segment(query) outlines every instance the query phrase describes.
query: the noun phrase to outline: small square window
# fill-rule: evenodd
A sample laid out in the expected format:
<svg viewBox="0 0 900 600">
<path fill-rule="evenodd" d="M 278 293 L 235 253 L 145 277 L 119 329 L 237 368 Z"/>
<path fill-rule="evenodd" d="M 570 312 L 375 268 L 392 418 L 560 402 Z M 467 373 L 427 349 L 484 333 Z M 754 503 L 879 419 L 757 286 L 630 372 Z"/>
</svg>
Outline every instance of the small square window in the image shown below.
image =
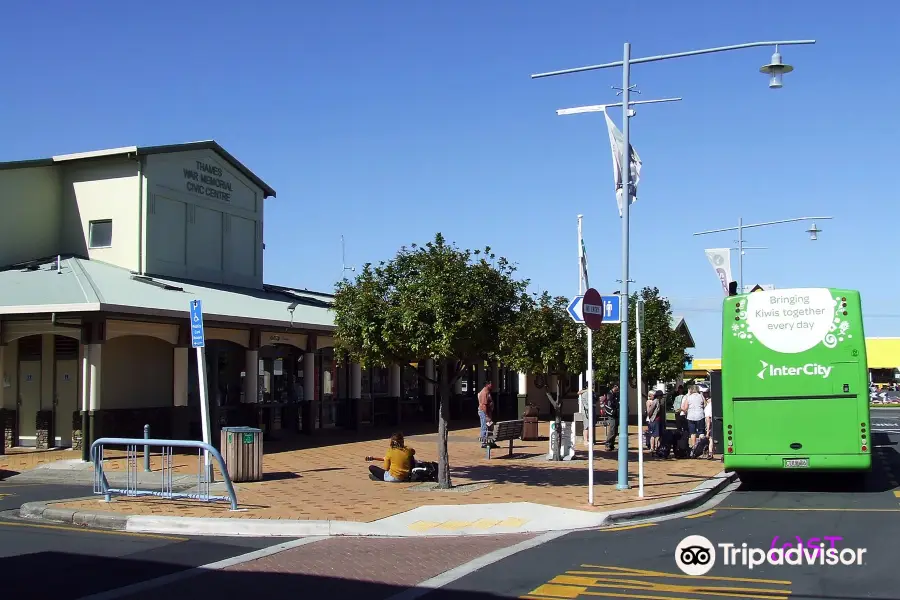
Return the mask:
<svg viewBox="0 0 900 600">
<path fill-rule="evenodd" d="M 103 248 L 111 246 L 112 236 L 112 220 L 99 220 L 90 222 L 89 233 L 89 248 Z"/>
</svg>

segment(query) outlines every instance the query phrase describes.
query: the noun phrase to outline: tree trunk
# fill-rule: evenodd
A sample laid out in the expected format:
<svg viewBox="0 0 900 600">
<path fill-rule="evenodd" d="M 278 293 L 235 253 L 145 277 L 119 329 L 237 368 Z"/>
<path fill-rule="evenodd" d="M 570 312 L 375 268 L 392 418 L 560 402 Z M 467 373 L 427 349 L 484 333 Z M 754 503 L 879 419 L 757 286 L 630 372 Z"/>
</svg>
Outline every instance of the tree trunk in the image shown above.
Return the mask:
<svg viewBox="0 0 900 600">
<path fill-rule="evenodd" d="M 450 475 L 448 443 L 449 415 L 449 403 L 450 389 L 449 380 L 451 376 L 451 365 L 445 360 L 441 360 L 439 382 L 437 391 L 439 398 L 438 433 L 438 488 L 443 489 L 450 489 L 452 485 Z"/>
</svg>

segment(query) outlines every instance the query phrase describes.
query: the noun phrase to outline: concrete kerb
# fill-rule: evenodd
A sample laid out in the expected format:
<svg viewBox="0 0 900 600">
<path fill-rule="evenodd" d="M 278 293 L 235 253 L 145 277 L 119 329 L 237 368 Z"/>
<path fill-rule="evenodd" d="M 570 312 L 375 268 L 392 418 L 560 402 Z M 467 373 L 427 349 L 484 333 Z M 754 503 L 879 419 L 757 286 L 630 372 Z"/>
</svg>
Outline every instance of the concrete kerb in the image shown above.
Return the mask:
<svg viewBox="0 0 900 600">
<path fill-rule="evenodd" d="M 51 505 L 57 502 L 30 502 L 22 505 L 19 510 L 19 516 L 28 519 L 36 519 L 74 525 L 74 526 L 112 530 L 126 530 L 129 516 L 115 513 L 98 511 L 79 511 L 68 509 L 52 508 Z M 97 500 L 94 496 L 86 498 L 76 498 L 60 502 L 69 502 L 83 500 Z"/>
<path fill-rule="evenodd" d="M 705 503 L 733 482 L 737 477 L 736 472 L 728 473 L 724 471 L 705 481 L 690 491 L 675 498 L 648 506 L 614 511 L 608 514 L 603 526 L 609 526 L 646 518 L 665 515 L 689 510 Z"/>
<path fill-rule="evenodd" d="M 369 523 L 331 520 L 315 520 L 215 518 L 128 515 L 99 511 L 77 511 L 69 509 L 52 508 L 53 504 L 84 500 L 97 500 L 96 496 L 50 502 L 34 502 L 23 504 L 19 511 L 21 517 L 70 524 L 77 526 L 145 533 L 204 536 L 301 537 L 347 536 L 352 537 L 424 537 L 471 535 L 495 535 L 503 533 L 521 533 L 521 530 L 501 531 L 497 530 L 474 533 L 450 532 L 411 532 L 396 526 L 387 526 L 378 521 Z M 707 502 L 736 479 L 736 474 L 721 472 L 688 492 L 672 499 L 647 506 L 595 514 L 599 521 L 592 526 L 576 528 L 546 524 L 541 527 L 528 527 L 529 532 L 573 531 L 595 529 L 689 510 Z"/>
</svg>

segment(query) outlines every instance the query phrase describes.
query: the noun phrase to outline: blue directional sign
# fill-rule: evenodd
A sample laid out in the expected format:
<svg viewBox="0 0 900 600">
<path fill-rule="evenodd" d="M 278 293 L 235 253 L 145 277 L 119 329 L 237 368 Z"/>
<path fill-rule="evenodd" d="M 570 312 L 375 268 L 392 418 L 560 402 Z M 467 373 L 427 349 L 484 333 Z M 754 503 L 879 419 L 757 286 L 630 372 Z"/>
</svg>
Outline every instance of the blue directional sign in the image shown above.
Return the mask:
<svg viewBox="0 0 900 600">
<path fill-rule="evenodd" d="M 201 348 L 205 346 L 205 340 L 203 323 L 202 304 L 200 300 L 191 300 L 190 305 L 191 335 L 193 348 Z"/>
<path fill-rule="evenodd" d="M 621 324 L 620 307 L 620 296 L 602 296 L 603 310 L 603 324 Z M 570 315 L 576 323 L 584 323 L 582 308 L 583 295 L 578 295 L 573 298 L 567 308 Z"/>
</svg>

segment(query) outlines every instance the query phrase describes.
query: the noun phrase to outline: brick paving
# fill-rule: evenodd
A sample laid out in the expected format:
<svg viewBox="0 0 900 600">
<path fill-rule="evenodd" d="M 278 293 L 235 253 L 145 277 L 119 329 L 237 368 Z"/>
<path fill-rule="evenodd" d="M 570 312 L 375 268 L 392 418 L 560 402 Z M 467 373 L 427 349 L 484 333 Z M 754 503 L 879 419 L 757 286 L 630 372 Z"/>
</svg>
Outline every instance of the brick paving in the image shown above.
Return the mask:
<svg viewBox="0 0 900 600">
<path fill-rule="evenodd" d="M 206 597 L 233 598 L 256 597 L 261 593 L 280 596 L 292 592 L 302 598 L 365 598 L 369 600 L 384 600 L 402 591 L 493 551 L 511 546 L 535 536 L 529 533 L 492 536 L 396 539 L 352 538 L 330 538 L 217 571 L 211 571 L 196 577 L 137 595 L 129 596 L 129 600 L 166 598 L 170 600 Z"/>
<path fill-rule="evenodd" d="M 239 502 L 244 511 L 231 513 L 224 504 L 193 501 L 172 501 L 155 498 L 116 498 L 110 503 L 93 500 L 68 503 L 58 506 L 82 510 L 100 510 L 130 514 L 269 519 L 336 520 L 370 522 L 426 505 L 447 505 L 516 502 L 530 502 L 566 508 L 601 511 L 635 507 L 677 497 L 722 470 L 721 461 L 693 460 L 648 460 L 645 455 L 645 499 L 639 499 L 636 489 L 626 492 L 615 490 L 617 454 L 595 449 L 595 507 L 586 505 L 586 452 L 581 450 L 574 461 L 555 463 L 540 458 L 548 451 L 548 442 L 515 442 L 513 456 L 508 458 L 506 448 L 495 450 L 489 462 L 479 444 L 477 428 L 450 432 L 449 450 L 453 485 L 484 484 L 469 492 L 414 491 L 415 484 L 387 484 L 369 480 L 365 455 L 382 456 L 386 446 L 385 439 L 359 441 L 286 449 L 276 444 L 267 445 L 264 460 L 265 479 L 261 482 L 235 484 Z M 436 460 L 436 434 L 408 436 L 407 444 L 417 450 L 417 459 Z M 637 453 L 631 452 L 628 477 L 637 488 Z M 196 457 L 182 457 L 180 472 L 196 469 Z M 108 460 L 110 470 L 124 468 L 124 459 Z M 630 444 L 633 449 L 637 443 L 637 429 L 632 426 Z M 547 435 L 548 424 L 541 423 L 541 434 Z"/>
</svg>

